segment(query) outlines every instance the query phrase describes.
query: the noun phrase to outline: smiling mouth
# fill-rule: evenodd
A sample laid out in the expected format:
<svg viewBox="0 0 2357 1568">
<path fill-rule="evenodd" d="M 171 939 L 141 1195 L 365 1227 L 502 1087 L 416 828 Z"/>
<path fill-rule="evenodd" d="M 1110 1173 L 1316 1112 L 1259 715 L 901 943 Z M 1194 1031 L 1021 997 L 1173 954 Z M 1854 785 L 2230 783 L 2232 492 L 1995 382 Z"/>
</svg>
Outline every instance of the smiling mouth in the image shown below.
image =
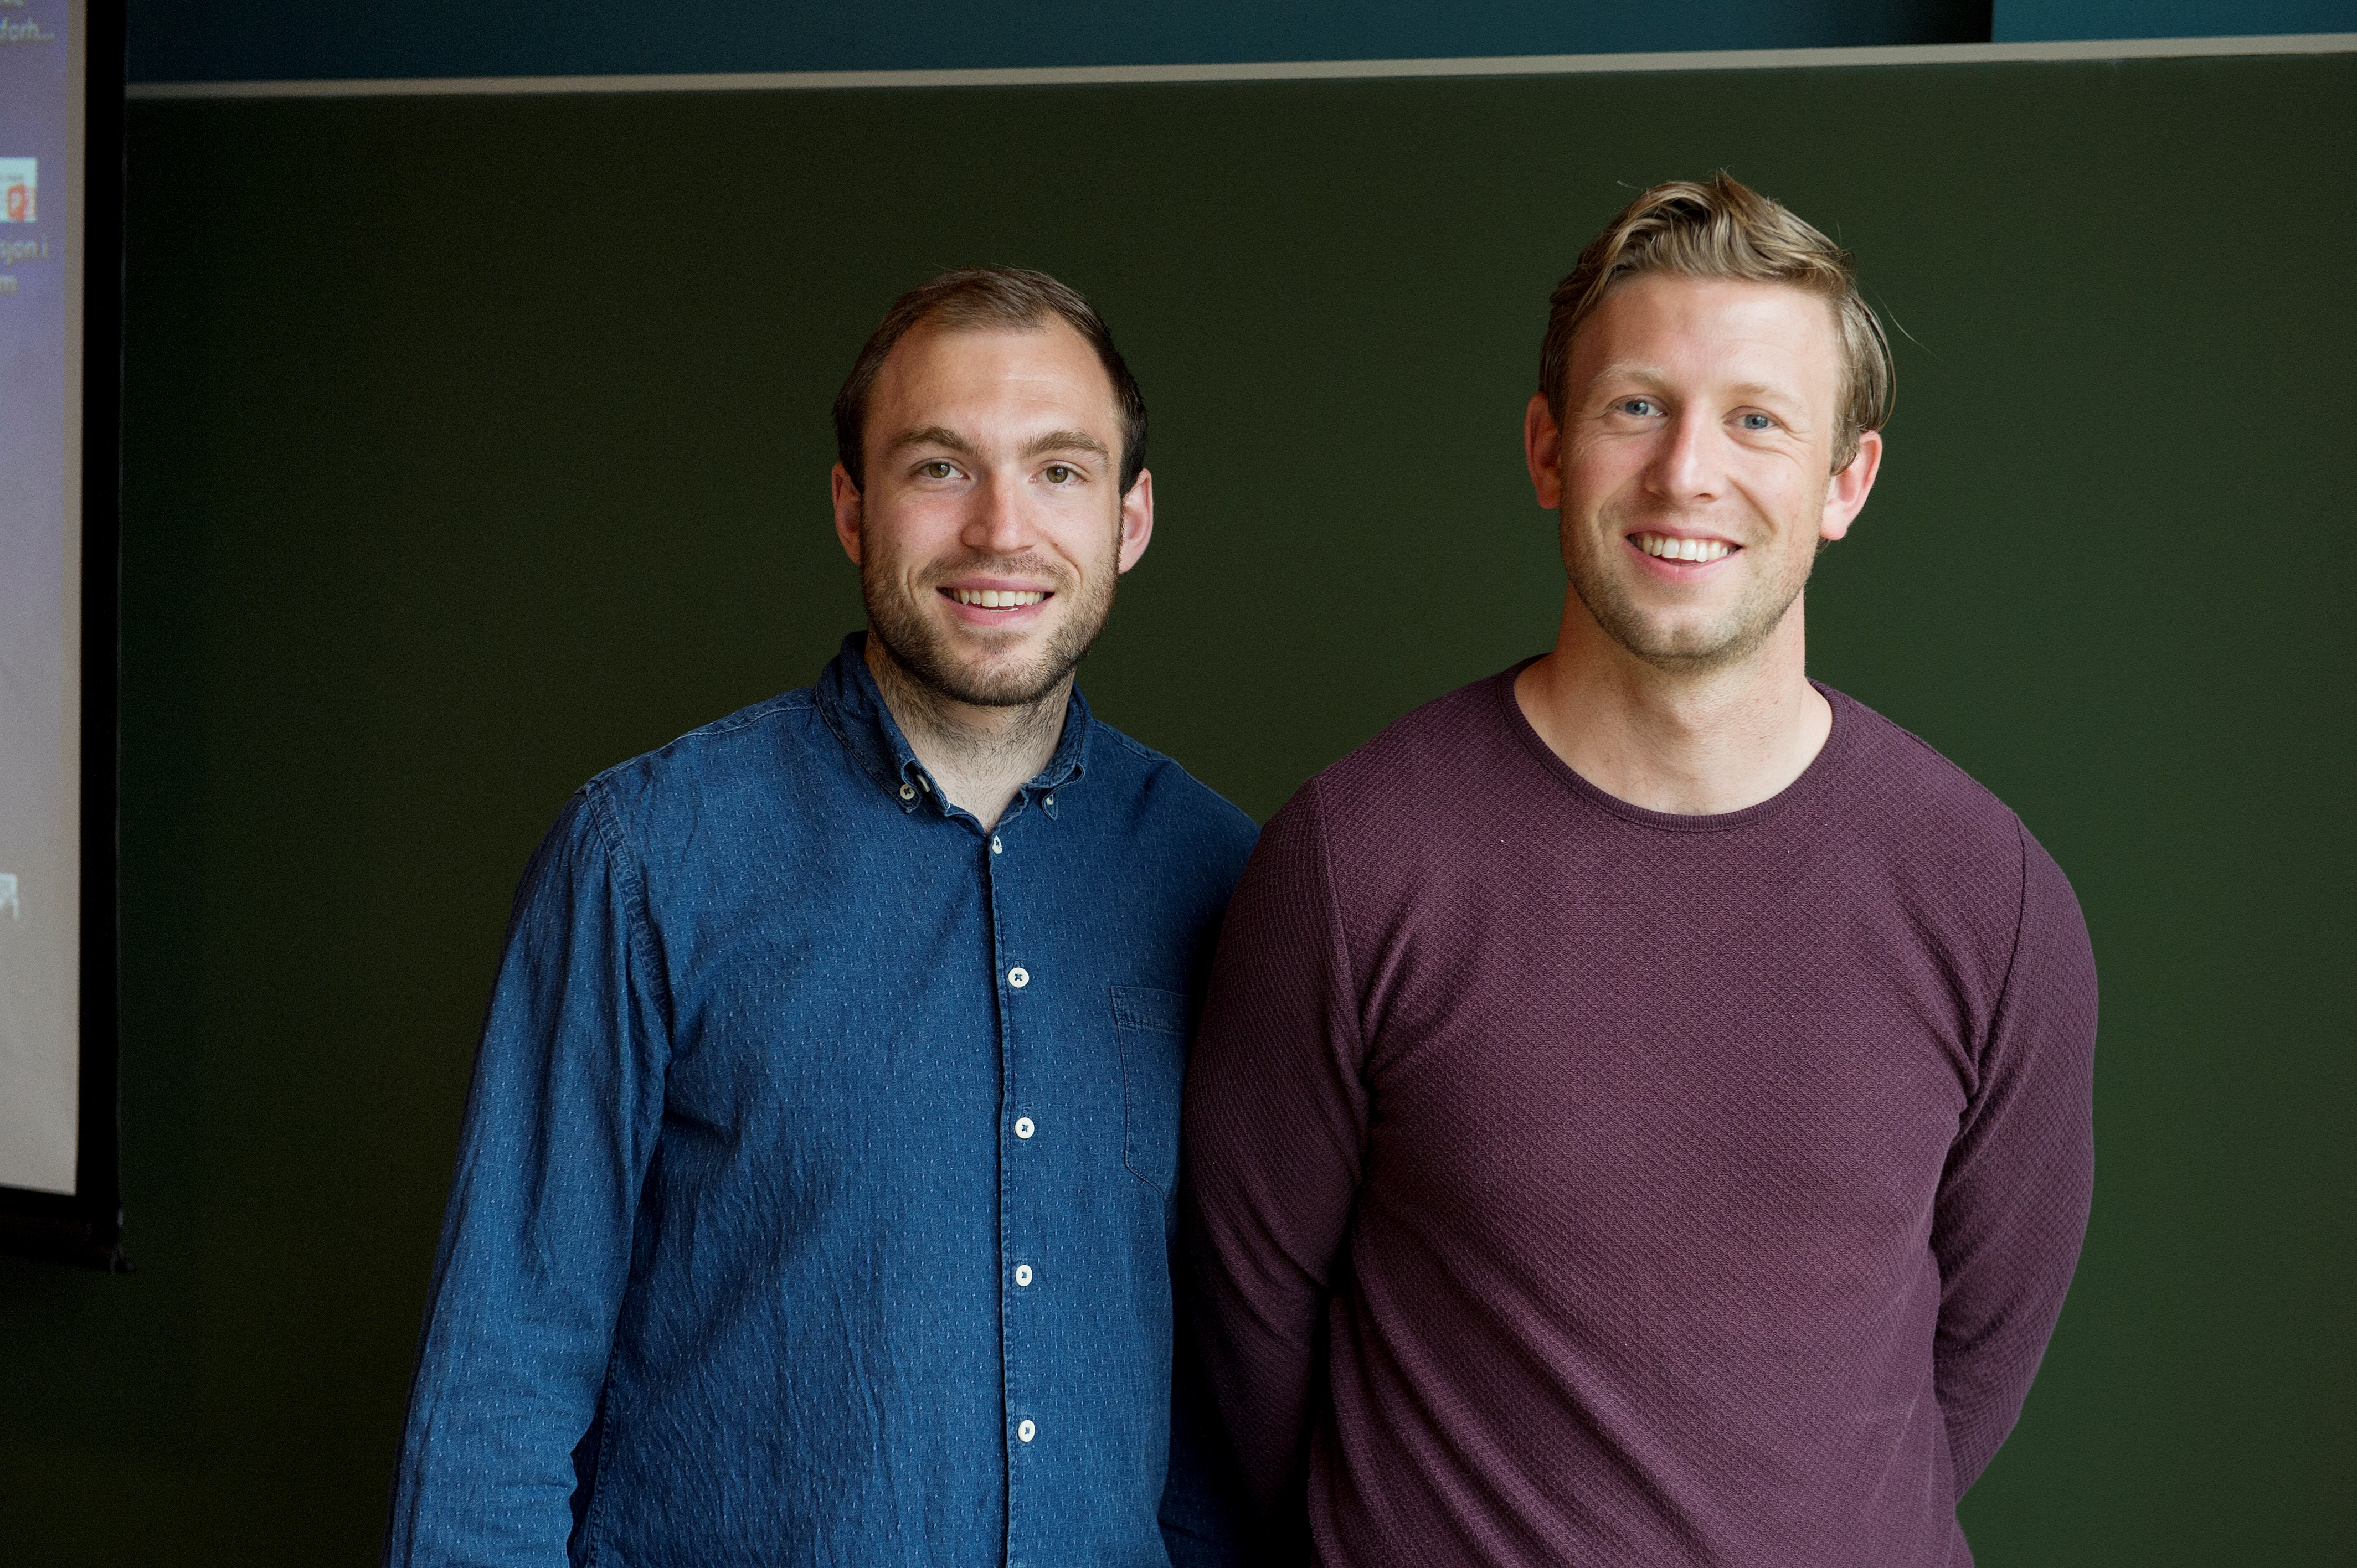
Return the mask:
<svg viewBox="0 0 2357 1568">
<path fill-rule="evenodd" d="M 1039 604 L 1051 596 L 1046 591 L 960 588 L 944 588 L 940 590 L 961 605 L 986 608 L 1019 608 Z"/>
<path fill-rule="evenodd" d="M 1740 548 L 1723 541 L 1692 538 L 1678 538 L 1648 532 L 1641 532 L 1630 536 L 1630 542 L 1646 554 L 1668 561 L 1705 563 L 1719 560 Z"/>
</svg>

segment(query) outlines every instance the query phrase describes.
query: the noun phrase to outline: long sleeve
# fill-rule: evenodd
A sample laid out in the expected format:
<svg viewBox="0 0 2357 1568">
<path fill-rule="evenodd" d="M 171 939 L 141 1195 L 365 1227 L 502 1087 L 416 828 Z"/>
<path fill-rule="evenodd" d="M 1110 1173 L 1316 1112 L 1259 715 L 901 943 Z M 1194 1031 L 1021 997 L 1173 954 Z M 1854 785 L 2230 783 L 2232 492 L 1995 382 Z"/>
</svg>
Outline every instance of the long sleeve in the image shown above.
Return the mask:
<svg viewBox="0 0 2357 1568">
<path fill-rule="evenodd" d="M 1169 1468 L 1158 1512 L 1162 1536 L 1172 1568 L 1235 1568 L 1241 1560 L 1241 1487 L 1202 1365 L 1199 1346 L 1182 1318 L 1175 1337 Z M 1174 1266 L 1174 1286 L 1179 1280 Z"/>
<path fill-rule="evenodd" d="M 528 868 L 517 900 L 467 1104 L 457 1172 L 446 1213 L 397 1472 L 385 1555 L 389 1568 L 452 1564 L 558 1568 L 573 1527 L 574 1452 L 595 1417 L 630 1262 L 634 1209 L 662 1118 L 665 998 L 650 948 L 642 885 L 607 799 L 594 784 L 572 800 Z"/>
<path fill-rule="evenodd" d="M 2016 1421 L 2063 1304 L 2087 1225 L 2093 1186 L 2092 1085 L 2098 992 L 2092 950 L 2077 902 L 2061 870 L 2024 832 L 2024 892 L 2015 951 L 1971 1099 L 1944 1171 L 1935 1209 L 1932 1242 L 1942 1271 L 1943 1291 L 1935 1354 L 1935 1388 L 1947 1426 L 1958 1497 L 1979 1477 Z"/>
<path fill-rule="evenodd" d="M 1186 1084 L 1184 1235 L 1191 1278 L 1189 1310 L 1251 1509 L 1257 1556 L 1285 1558 L 1307 1552 L 1305 1490 L 1325 1316 L 1335 1265 L 1361 1180 L 1369 1120 L 1358 1007 L 1318 825 L 1315 784 L 1269 823 L 1230 904 Z"/>
</svg>

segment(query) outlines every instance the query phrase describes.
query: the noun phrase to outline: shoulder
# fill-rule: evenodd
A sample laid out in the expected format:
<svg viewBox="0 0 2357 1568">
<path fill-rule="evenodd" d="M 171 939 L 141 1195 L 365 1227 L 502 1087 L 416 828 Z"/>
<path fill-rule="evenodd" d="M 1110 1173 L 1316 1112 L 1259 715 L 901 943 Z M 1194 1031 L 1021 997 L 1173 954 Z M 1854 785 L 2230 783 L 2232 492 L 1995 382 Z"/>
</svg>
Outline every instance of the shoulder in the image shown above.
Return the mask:
<svg viewBox="0 0 2357 1568">
<path fill-rule="evenodd" d="M 1255 843 L 1260 830 L 1253 819 L 1177 762 L 1093 716 L 1088 765 L 1105 792 L 1124 804 L 1130 818 L 1129 830 L 1143 838 L 1207 851 L 1227 867 L 1231 882 Z"/>
<path fill-rule="evenodd" d="M 1469 783 L 1531 764 L 1508 719 L 1512 670 L 1466 685 L 1408 712 L 1367 742 L 1310 779 L 1270 823 L 1268 831 L 1301 832 L 1314 824 L 1315 834 L 1347 843 L 1369 834 L 1396 843 L 1403 823 L 1433 822 L 1436 806 L 1464 796 Z"/>
<path fill-rule="evenodd" d="M 2060 898 L 2077 910 L 2070 885 L 2017 813 L 1998 797 L 1928 742 L 1866 705 L 1829 688 L 1821 688 L 1835 705 L 1837 723 L 1851 730 L 1843 751 L 1843 787 L 1827 800 L 1854 832 L 1876 840 L 1881 860 L 1925 907 L 1942 907 L 1987 933 L 1988 940 L 2008 942 L 2034 918 L 2032 904 Z"/>
<path fill-rule="evenodd" d="M 811 688 L 777 695 L 691 731 L 664 745 L 605 769 L 584 784 L 567 815 L 583 814 L 611 823 L 613 831 L 632 838 L 683 823 L 734 803 L 769 805 L 797 782 L 797 775 L 829 759 L 816 743 L 831 736 Z"/>
<path fill-rule="evenodd" d="M 2011 817 L 2010 811 L 1997 797 L 1926 740 L 1855 698 L 1819 682 L 1818 689 L 1834 707 L 1837 723 L 1851 732 L 1846 739 L 1854 758 L 1921 799 L 1936 800 L 1969 814 Z"/>
<path fill-rule="evenodd" d="M 1941 946 L 1953 976 L 1978 980 L 1971 993 L 1986 1027 L 2008 1012 L 2046 1020 L 2085 1052 L 2093 1050 L 2097 991 L 2093 955 L 2082 909 L 2068 877 L 2012 809 L 1927 742 L 1855 700 L 1827 690 L 1840 717 L 1857 732 L 1845 757 L 1852 798 L 1842 803 L 1877 840 L 1875 857 L 1906 906 L 1911 928 Z"/>
<path fill-rule="evenodd" d="M 1501 874 L 1495 830 L 1502 818 L 1517 814 L 1547 781 L 1513 727 L 1510 671 L 1465 686 L 1415 708 L 1304 784 L 1264 828 L 1245 881 L 1256 904 L 1273 899 L 1287 908 L 1326 908 L 1361 937 L 1421 919 L 1424 913 L 1460 897 L 1481 897 Z"/>
<path fill-rule="evenodd" d="M 1996 795 L 1922 738 L 1844 693 L 1820 686 L 1834 708 L 1842 736 L 1840 809 L 1861 824 L 1908 836 L 1921 851 L 1936 854 L 1993 854 L 2019 863 L 2028 835 L 2019 819 Z"/>
</svg>

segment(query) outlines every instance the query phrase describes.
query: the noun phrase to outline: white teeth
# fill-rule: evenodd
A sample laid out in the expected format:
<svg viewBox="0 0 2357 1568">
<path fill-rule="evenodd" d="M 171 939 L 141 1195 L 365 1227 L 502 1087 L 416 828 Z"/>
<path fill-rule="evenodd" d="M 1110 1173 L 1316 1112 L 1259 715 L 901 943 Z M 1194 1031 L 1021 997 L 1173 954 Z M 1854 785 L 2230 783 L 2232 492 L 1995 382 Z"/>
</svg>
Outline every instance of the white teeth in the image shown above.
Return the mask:
<svg viewBox="0 0 2357 1568">
<path fill-rule="evenodd" d="M 962 604 L 982 607 L 1020 607 L 1040 603 L 1048 595 L 1043 591 L 1030 591 L 956 588 L 950 591 L 956 601 Z"/>
<path fill-rule="evenodd" d="M 1634 536 L 1634 542 L 1646 553 L 1663 559 L 1705 563 L 1719 560 L 1732 552 L 1733 547 L 1722 541 L 1688 538 L 1676 538 L 1648 532 Z"/>
</svg>

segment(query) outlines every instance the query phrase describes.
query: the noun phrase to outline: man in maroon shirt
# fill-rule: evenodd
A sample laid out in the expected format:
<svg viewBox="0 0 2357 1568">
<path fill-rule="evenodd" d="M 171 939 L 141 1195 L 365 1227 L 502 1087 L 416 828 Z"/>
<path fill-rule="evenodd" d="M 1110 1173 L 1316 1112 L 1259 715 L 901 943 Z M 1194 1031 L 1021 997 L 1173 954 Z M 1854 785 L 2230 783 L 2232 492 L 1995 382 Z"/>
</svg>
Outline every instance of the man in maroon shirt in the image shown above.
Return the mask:
<svg viewBox="0 0 2357 1568">
<path fill-rule="evenodd" d="M 1556 290 L 1524 439 L 1539 502 L 1557 511 L 1570 587 L 1553 651 L 1418 710 L 1306 786 L 1267 827 L 1231 908 L 1186 1089 L 1185 1155 L 1198 1336 L 1268 1558 L 1334 1564 L 1967 1564 L 1954 1507 L 2012 1426 L 2061 1305 L 2089 1212 L 2095 974 L 2082 917 L 2064 876 L 2008 810 L 1913 736 L 1805 676 L 1803 588 L 1818 549 L 1846 534 L 1874 483 L 1891 387 L 1888 349 L 1841 250 L 1783 208 L 1725 177 L 1649 190 L 1616 220 Z"/>
</svg>

